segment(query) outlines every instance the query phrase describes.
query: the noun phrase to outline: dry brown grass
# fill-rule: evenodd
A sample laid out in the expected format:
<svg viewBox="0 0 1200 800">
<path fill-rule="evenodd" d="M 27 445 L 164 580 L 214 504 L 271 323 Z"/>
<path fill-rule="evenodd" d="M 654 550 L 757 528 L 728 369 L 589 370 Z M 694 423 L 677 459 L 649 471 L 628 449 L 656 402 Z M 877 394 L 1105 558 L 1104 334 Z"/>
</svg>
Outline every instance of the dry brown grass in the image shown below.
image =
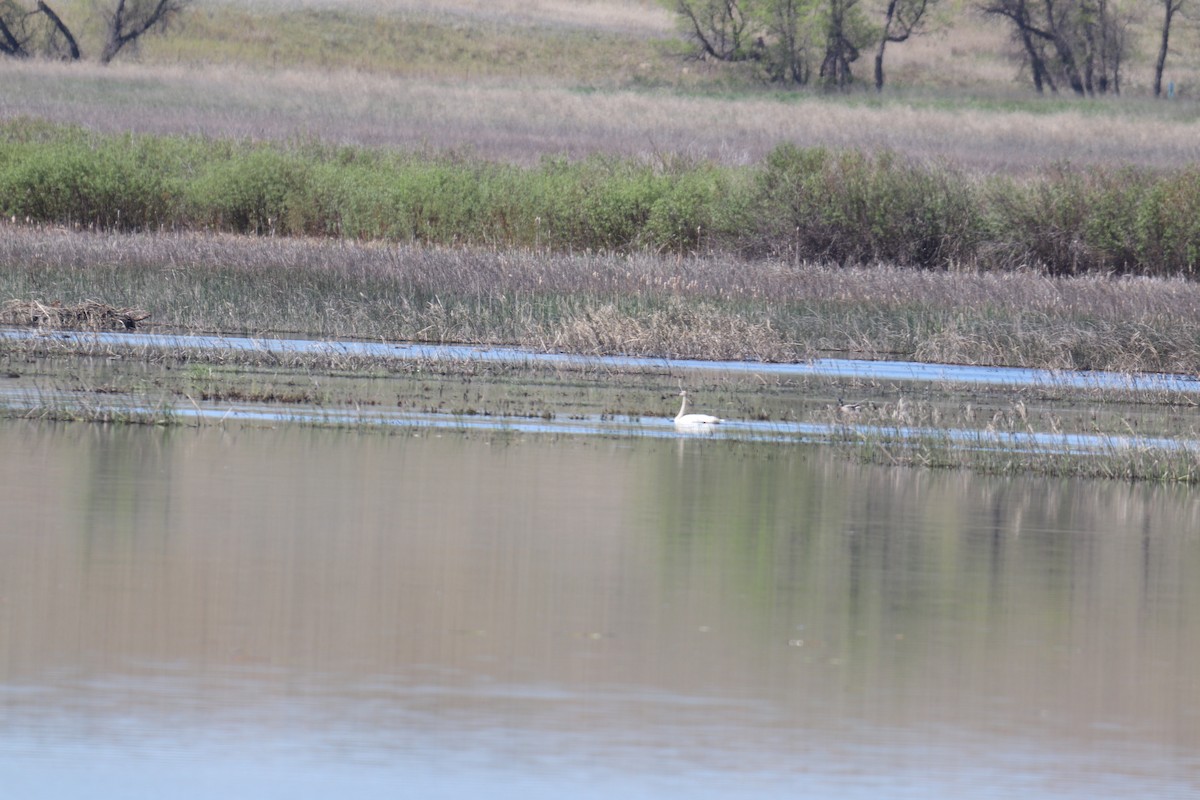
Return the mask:
<svg viewBox="0 0 1200 800">
<path fill-rule="evenodd" d="M 677 153 L 733 164 L 753 163 L 780 143 L 874 150 L 886 148 L 922 161 L 943 161 L 982 171 L 1034 170 L 1049 163 L 1126 164 L 1173 167 L 1200 160 L 1200 119 L 1163 114 L 1160 106 L 1140 108 L 1135 100 L 1097 113 L 1093 107 L 1066 104 L 1049 111 L 938 107 L 918 102 L 846 102 L 814 96 L 748 95 L 727 98 L 658 91 L 617 90 L 586 92 L 542 82 L 480 81 L 467 84 L 319 71 L 263 71 L 249 79 L 242 69 L 227 66 L 151 67 L 129 63 L 103 67 L 36 62 L 7 64 L 5 96 L 0 100 L 0 119 L 26 115 L 91 127 L 105 132 L 198 133 L 215 137 L 282 139 L 313 137 L 330 142 L 405 149 L 467 149 L 483 157 L 530 164 L 551 153 L 580 157 L 599 152 L 654 159 Z"/>
<path fill-rule="evenodd" d="M 64 306 L 61 302 L 42 303 L 36 300 L 13 299 L 0 305 L 0 324 L 46 329 L 99 330 L 133 330 L 150 317 L 149 312 L 129 308 L 119 309 L 101 302 L 89 300 Z"/>
<path fill-rule="evenodd" d="M 189 330 L 521 345 L 551 351 L 724 359 L 803 360 L 819 351 L 943 362 L 1200 373 L 1200 284 L 1177 279 L 1055 278 L 1037 274 L 919 272 L 886 267 L 852 269 L 776 262 L 745 262 L 723 257 L 678 260 L 645 254 L 627 256 L 429 248 L 226 236 L 89 234 L 8 226 L 0 237 L 0 297 L 72 304 L 93 297 L 117 307 L 146 308 L 160 326 Z"/>
<path fill-rule="evenodd" d="M 1200 123 L 1183 100 L 1172 105 L 1144 99 L 1150 76 L 1144 55 L 1125 69 L 1126 96 L 1092 101 L 1036 99 L 1010 60 L 1006 30 L 963 7 L 927 35 L 888 48 L 889 90 L 879 99 L 865 93 L 842 98 L 759 89 L 733 79 L 723 67 L 669 57 L 655 41 L 670 35 L 675 21 L 655 0 L 274 0 L 268 4 L 213 0 L 198 5 L 195 20 L 166 37 L 148 38 L 139 52 L 105 69 L 92 64 L 6 63 L 6 88 L 0 100 L 0 119 L 24 115 L 89 126 L 105 132 L 199 133 L 207 136 L 276 139 L 311 137 L 331 142 L 395 148 L 470 150 L 485 158 L 530 163 L 551 154 L 578 157 L 600 152 L 653 159 L 680 154 L 732 164 L 752 163 L 781 143 L 875 150 L 885 148 L 919 159 L 944 161 L 983 171 L 1033 171 L 1051 163 L 1175 166 L 1200 160 Z M 1200 72 L 1188 48 L 1179 48 L 1168 76 L 1186 90 Z M 322 28 L 337 24 L 337 37 L 327 43 Z M 410 45 L 412 37 L 427 46 L 418 54 Z M 240 26 L 221 15 L 239 13 Z M 318 16 L 294 19 L 302 9 Z"/>
<path fill-rule="evenodd" d="M 756 361 L 794 361 L 804 357 L 803 349 L 788 343 L 768 322 L 757 322 L 738 315 L 710 302 L 691 302 L 679 297 L 672 297 L 661 307 L 642 314 L 621 310 L 614 302 L 583 309 L 553 331 L 553 339 L 544 344 L 545 349 L 590 355 L 616 353 L 625 355 L 674 358 L 693 357 L 702 353 L 710 359 Z"/>
<path fill-rule="evenodd" d="M 240 0 L 209 0 L 204 5 L 217 6 L 224 4 L 241 8 L 254 7 L 260 12 L 320 8 L 334 8 L 349 12 L 372 15 L 404 13 L 437 14 L 518 25 L 560 25 L 598 30 L 671 32 L 674 28 L 674 19 L 656 0 L 257 0 L 252 5 Z"/>
</svg>

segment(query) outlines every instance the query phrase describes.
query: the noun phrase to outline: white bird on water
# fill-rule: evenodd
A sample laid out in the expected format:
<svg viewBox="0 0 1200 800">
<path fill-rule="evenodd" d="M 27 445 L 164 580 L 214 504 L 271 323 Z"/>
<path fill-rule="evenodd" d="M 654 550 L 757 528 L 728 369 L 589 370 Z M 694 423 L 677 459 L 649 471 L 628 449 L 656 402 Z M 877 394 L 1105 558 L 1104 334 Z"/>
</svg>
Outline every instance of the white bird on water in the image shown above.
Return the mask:
<svg viewBox="0 0 1200 800">
<path fill-rule="evenodd" d="M 714 426 L 724 421 L 720 418 L 704 414 L 687 414 L 687 390 L 681 390 L 680 395 L 682 401 L 680 410 L 674 419 L 674 423 L 677 429 L 692 431 L 699 431 L 712 430 Z"/>
</svg>

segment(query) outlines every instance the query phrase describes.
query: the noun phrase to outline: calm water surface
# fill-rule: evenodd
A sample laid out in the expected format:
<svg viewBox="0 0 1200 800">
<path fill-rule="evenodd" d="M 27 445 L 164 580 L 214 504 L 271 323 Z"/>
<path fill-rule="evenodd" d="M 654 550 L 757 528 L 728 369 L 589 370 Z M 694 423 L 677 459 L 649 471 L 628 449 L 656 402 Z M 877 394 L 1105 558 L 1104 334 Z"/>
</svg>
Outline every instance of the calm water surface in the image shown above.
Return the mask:
<svg viewBox="0 0 1200 800">
<path fill-rule="evenodd" d="M 1194 797 L 1200 790 L 1200 498 L 1194 490 L 1052 479 L 992 479 L 958 473 L 860 467 L 811 447 L 713 441 L 463 434 L 386 435 L 299 427 L 155 429 L 3 422 L 0 433 L 0 786 L 21 798 L 398 797 L 446 798 L 837 797 L 1003 798 Z"/>
</svg>

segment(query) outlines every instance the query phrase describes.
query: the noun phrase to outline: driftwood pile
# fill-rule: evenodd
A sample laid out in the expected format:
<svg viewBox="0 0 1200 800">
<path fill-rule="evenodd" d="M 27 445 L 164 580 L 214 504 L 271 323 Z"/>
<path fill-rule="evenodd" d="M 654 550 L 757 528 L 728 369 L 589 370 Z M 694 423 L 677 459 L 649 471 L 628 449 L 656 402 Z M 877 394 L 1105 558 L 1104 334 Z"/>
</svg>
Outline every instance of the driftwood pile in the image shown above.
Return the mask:
<svg viewBox="0 0 1200 800">
<path fill-rule="evenodd" d="M 134 330 L 143 321 L 151 316 L 150 312 L 131 308 L 119 309 L 104 303 L 92 300 L 72 305 L 64 305 L 57 301 L 47 305 L 39 302 L 13 299 L 0 306 L 0 324 L 25 326 L 49 329 L 80 330 Z"/>
</svg>

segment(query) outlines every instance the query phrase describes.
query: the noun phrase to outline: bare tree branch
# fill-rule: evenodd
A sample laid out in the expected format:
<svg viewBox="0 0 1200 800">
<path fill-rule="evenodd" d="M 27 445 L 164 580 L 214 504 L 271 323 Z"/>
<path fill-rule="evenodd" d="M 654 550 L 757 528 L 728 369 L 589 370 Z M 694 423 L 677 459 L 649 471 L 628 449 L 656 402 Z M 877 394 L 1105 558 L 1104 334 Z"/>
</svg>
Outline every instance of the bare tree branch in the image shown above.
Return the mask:
<svg viewBox="0 0 1200 800">
<path fill-rule="evenodd" d="M 39 0 L 38 4 L 38 10 L 47 17 L 57 30 L 67 44 L 67 49 L 70 60 L 79 60 L 82 56 L 76 40 L 67 26 L 63 23 L 61 19 L 46 3 Z"/>
<path fill-rule="evenodd" d="M 698 44 L 702 52 L 715 59 L 726 61 L 744 60 L 746 54 L 742 44 L 743 38 L 748 22 L 736 0 L 675 0 L 676 11 L 687 23 L 690 37 Z"/>
<path fill-rule="evenodd" d="M 907 41 L 911 36 L 917 34 L 923 27 L 929 5 L 937 0 L 889 0 L 885 12 L 885 20 L 875 56 L 875 85 L 877 91 L 882 91 L 884 83 L 883 63 L 885 50 L 887 43 L 899 43 Z"/>
<path fill-rule="evenodd" d="M 26 50 L 24 41 L 18 39 L 2 17 L 0 17 L 0 53 L 11 56 L 21 58 L 29 57 L 29 52 Z"/>
<path fill-rule="evenodd" d="M 106 43 L 100 57 L 100 62 L 107 65 L 124 47 L 156 27 L 165 27 L 187 7 L 191 0 L 118 0 L 105 14 L 105 22 L 107 33 Z"/>
</svg>

